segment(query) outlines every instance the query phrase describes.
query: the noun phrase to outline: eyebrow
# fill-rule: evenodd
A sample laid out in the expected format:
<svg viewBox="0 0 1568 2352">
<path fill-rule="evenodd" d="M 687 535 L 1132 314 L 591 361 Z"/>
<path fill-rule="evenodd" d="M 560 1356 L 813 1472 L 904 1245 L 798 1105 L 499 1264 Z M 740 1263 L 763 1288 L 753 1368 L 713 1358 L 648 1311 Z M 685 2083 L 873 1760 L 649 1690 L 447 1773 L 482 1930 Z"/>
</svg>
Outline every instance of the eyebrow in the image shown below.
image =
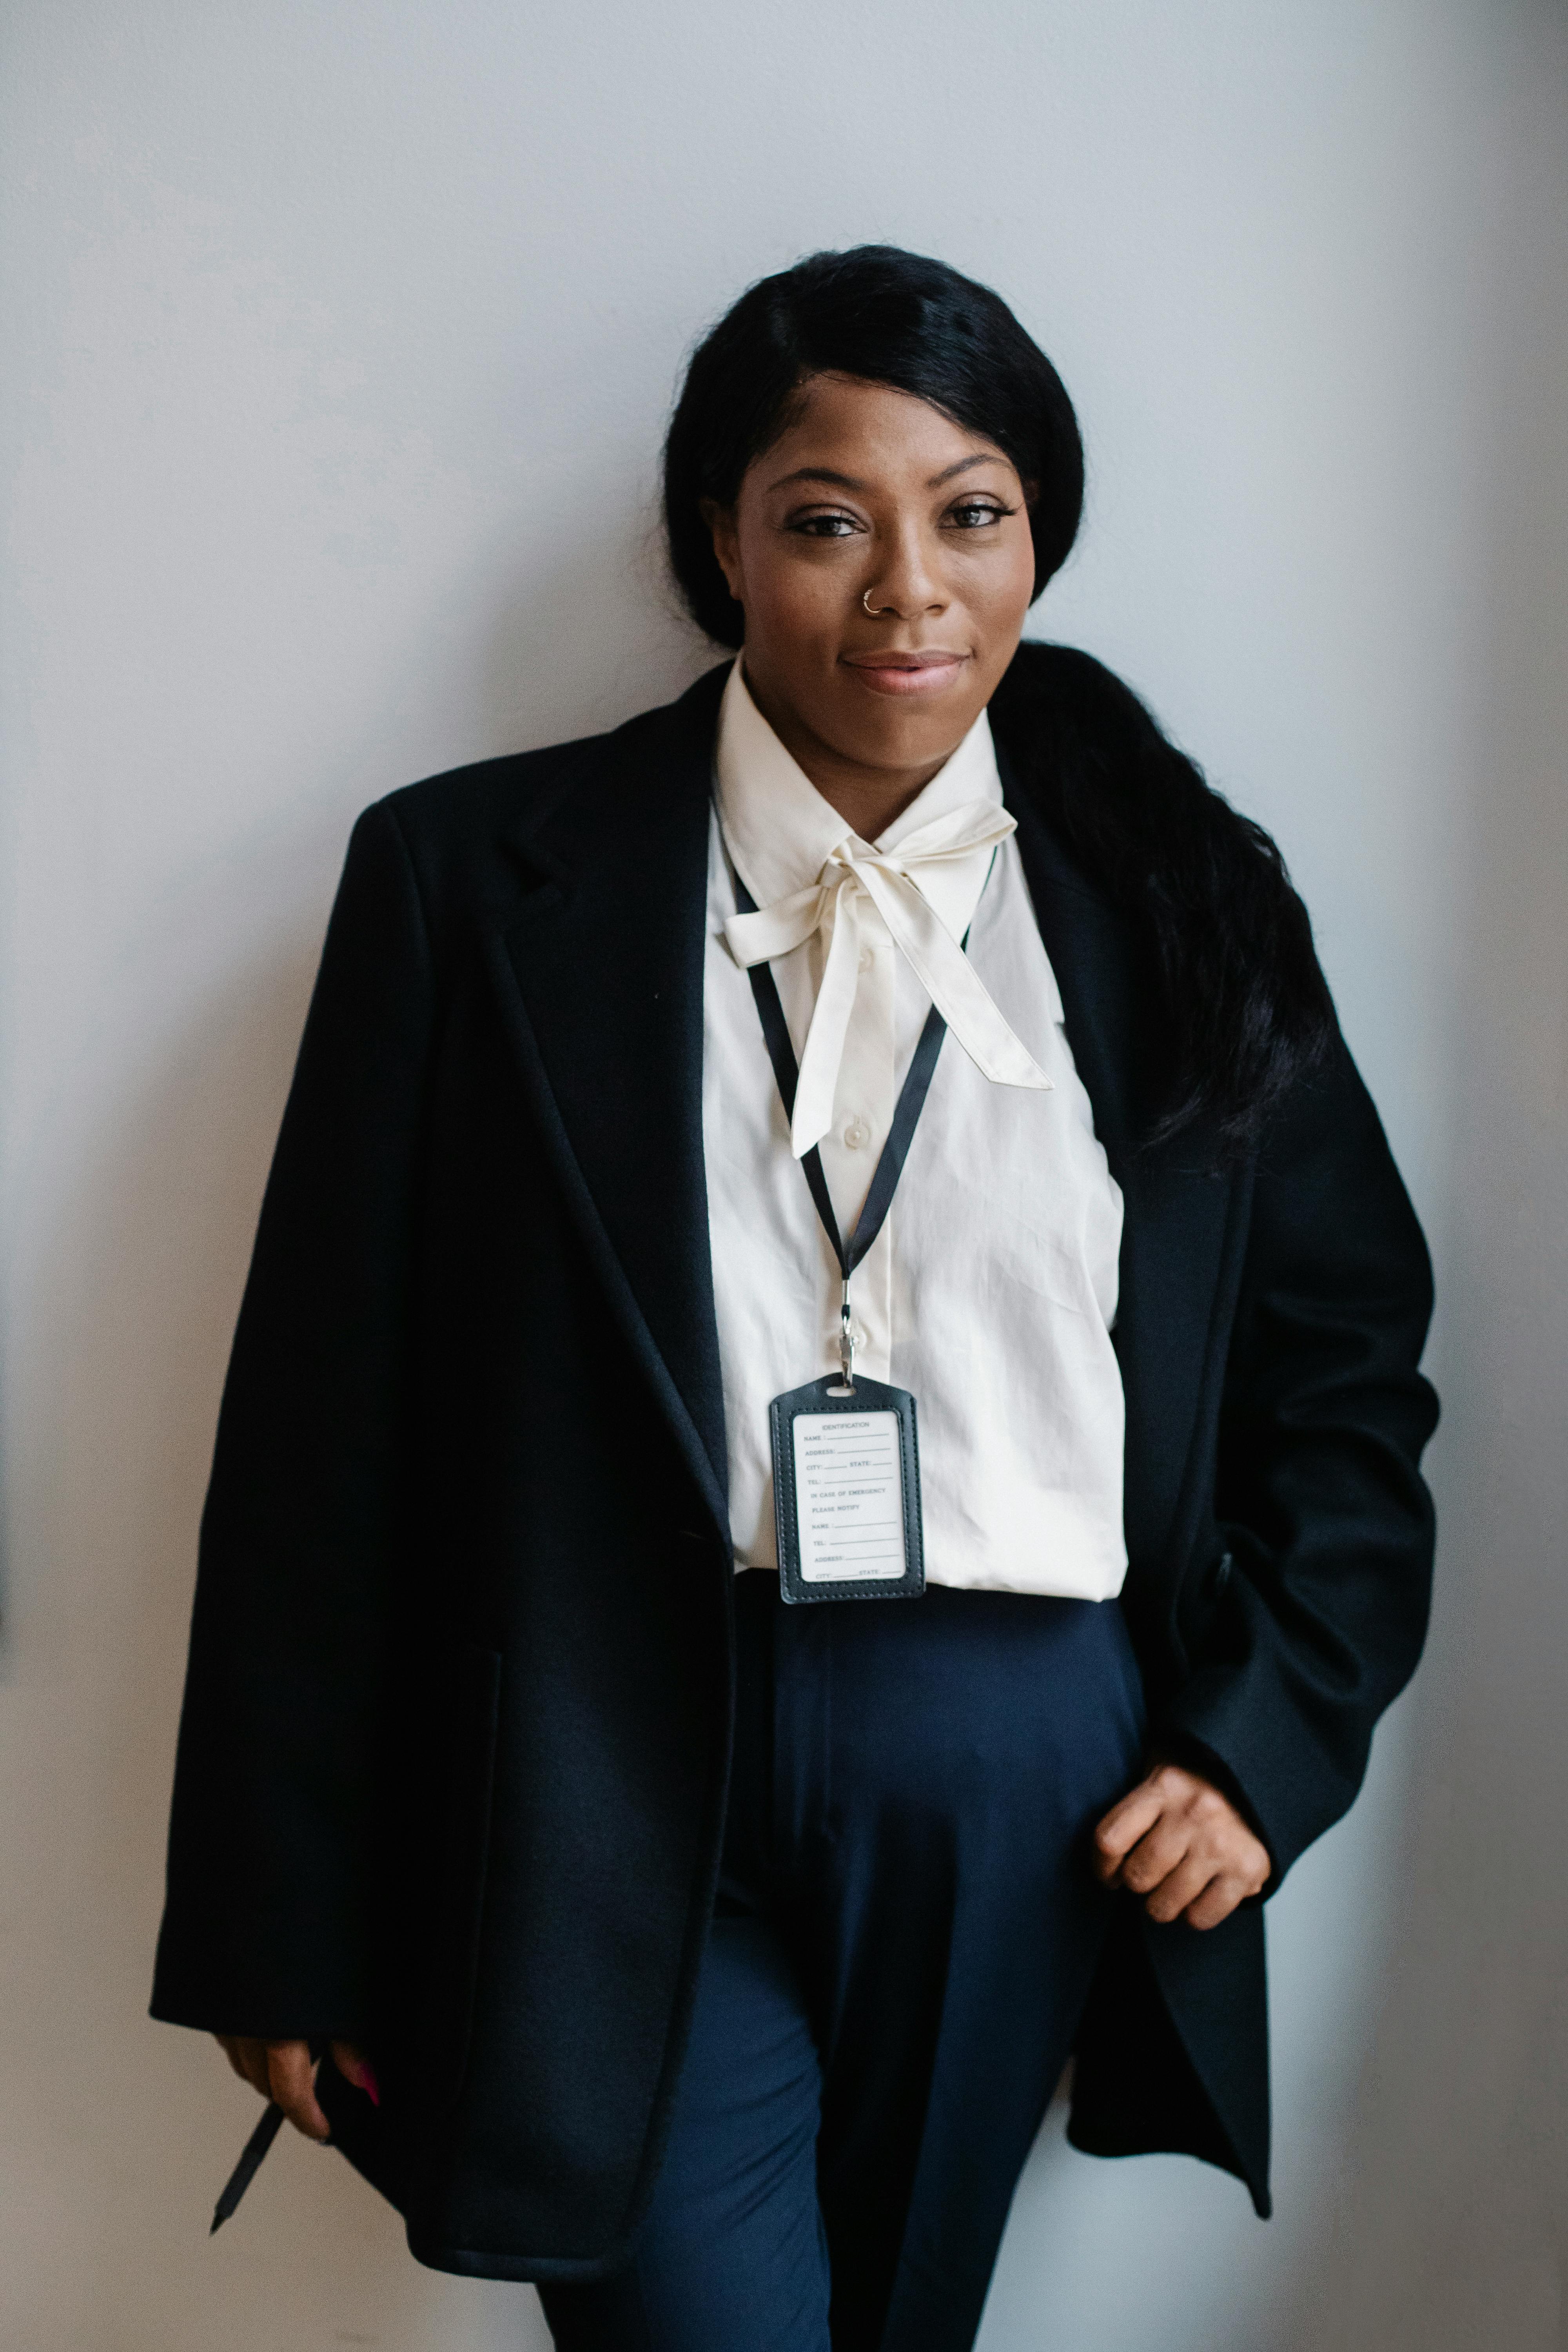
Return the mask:
<svg viewBox="0 0 1568 2352">
<path fill-rule="evenodd" d="M 864 490 L 868 486 L 862 480 L 826 467 L 807 466 L 784 476 L 769 486 L 770 491 L 805 482 L 822 483 L 857 492 Z M 927 480 L 926 488 L 934 489 L 959 475 L 978 466 L 1009 462 L 998 453 L 982 452 L 957 461 Z"/>
</svg>

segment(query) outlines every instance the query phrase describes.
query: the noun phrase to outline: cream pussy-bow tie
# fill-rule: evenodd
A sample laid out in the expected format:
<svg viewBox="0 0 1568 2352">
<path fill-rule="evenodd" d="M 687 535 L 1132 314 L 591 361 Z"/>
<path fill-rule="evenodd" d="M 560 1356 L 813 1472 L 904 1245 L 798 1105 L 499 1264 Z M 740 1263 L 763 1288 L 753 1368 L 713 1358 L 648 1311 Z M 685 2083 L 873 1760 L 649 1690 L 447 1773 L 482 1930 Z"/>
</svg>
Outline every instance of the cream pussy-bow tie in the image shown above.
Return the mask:
<svg viewBox="0 0 1568 2352">
<path fill-rule="evenodd" d="M 1000 843 L 1016 830 L 1016 818 L 993 801 L 974 801 L 936 817 L 883 852 L 848 833 L 829 856 L 816 883 L 755 912 L 731 916 L 723 926 L 731 953 L 743 969 L 780 957 L 820 933 L 824 948 L 822 979 L 801 1059 L 792 1124 L 793 1154 L 802 1158 L 831 1127 L 839 1070 L 857 992 L 860 948 L 860 911 L 869 900 L 962 1046 L 992 1082 L 1049 1091 L 1052 1085 L 996 1007 L 962 949 L 925 898 L 917 880 L 919 869 L 958 861 Z"/>
</svg>

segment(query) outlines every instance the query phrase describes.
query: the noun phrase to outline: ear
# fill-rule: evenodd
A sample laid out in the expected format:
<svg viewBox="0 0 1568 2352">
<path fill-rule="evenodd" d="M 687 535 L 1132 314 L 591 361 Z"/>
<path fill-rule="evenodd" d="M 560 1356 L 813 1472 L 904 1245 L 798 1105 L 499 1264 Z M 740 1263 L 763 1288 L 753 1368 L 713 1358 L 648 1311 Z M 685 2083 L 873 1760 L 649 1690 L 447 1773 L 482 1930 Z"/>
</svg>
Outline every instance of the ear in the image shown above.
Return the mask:
<svg viewBox="0 0 1568 2352">
<path fill-rule="evenodd" d="M 721 507 L 715 500 L 705 499 L 700 501 L 700 511 L 710 532 L 715 557 L 723 573 L 731 597 L 743 604 L 742 580 L 735 509 Z"/>
</svg>

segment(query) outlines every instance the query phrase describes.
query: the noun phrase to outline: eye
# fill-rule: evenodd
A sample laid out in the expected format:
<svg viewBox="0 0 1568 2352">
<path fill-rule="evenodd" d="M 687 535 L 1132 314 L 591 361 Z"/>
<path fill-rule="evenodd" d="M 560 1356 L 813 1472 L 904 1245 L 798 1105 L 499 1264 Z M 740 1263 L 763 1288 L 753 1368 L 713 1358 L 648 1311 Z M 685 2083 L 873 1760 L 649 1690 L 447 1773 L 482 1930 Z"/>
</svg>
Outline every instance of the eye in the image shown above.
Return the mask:
<svg viewBox="0 0 1568 2352">
<path fill-rule="evenodd" d="M 997 501 L 973 499 L 963 501 L 950 510 L 946 519 L 953 527 L 963 530 L 973 530 L 985 527 L 995 523 L 1016 510 Z"/>
<path fill-rule="evenodd" d="M 791 518 L 786 527 L 797 534 L 819 539 L 846 537 L 853 534 L 859 527 L 853 518 L 840 511 L 820 510 L 806 515 Z"/>
</svg>

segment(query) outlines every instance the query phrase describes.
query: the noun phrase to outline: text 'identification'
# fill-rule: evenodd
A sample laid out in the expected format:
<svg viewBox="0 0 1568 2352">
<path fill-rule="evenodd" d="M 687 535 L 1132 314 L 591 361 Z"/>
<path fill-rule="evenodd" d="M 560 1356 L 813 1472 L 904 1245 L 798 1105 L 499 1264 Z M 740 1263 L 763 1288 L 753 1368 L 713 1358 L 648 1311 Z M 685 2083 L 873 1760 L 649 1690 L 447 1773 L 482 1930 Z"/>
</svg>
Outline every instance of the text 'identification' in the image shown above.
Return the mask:
<svg viewBox="0 0 1568 2352">
<path fill-rule="evenodd" d="M 904 1494 L 898 1416 L 890 1411 L 865 1413 L 797 1414 L 793 1424 L 801 1579 L 805 1581 L 902 1579 L 906 1572 Z"/>
</svg>

